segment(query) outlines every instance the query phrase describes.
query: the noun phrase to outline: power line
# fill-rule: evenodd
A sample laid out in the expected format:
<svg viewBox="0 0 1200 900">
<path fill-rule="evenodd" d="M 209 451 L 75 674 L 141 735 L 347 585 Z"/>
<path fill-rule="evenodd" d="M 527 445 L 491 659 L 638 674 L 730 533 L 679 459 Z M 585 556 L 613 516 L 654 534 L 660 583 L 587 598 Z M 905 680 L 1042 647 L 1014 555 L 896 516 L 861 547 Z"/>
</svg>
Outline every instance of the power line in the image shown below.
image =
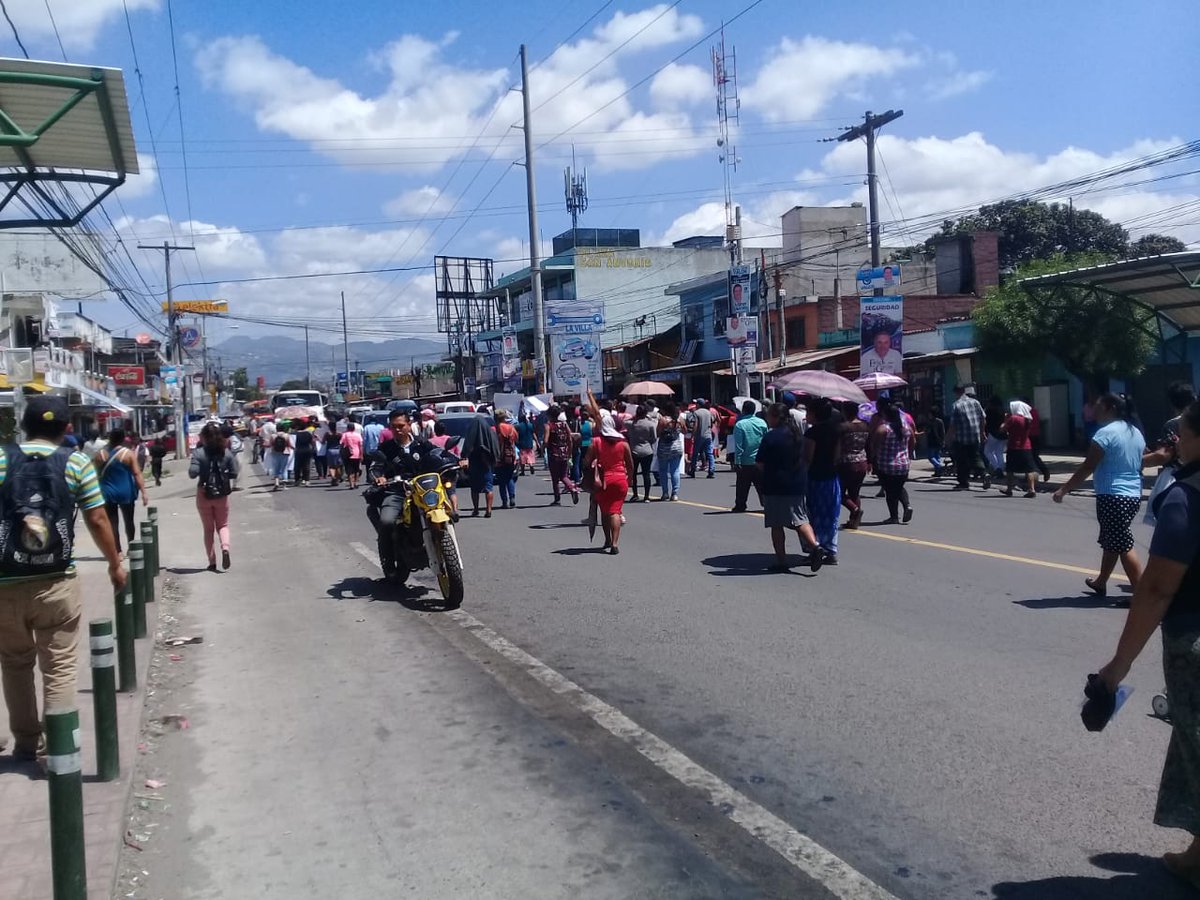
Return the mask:
<svg viewBox="0 0 1200 900">
<path fill-rule="evenodd" d="M 177 111 L 180 137 L 180 148 L 184 179 L 185 197 L 191 243 L 195 244 L 195 219 L 193 213 L 190 186 L 190 175 L 188 167 L 187 148 L 177 52 L 172 0 L 167 0 L 167 6 L 171 53 L 174 77 L 175 106 Z M 202 280 L 205 276 L 200 253 L 196 254 L 196 261 Z"/>
<path fill-rule="evenodd" d="M 14 38 L 21 51 L 26 59 L 31 58 L 23 43 L 16 27 L 8 12 L 7 7 L 4 0 L 0 0 L 0 9 L 12 32 Z"/>
<path fill-rule="evenodd" d="M 65 62 L 69 61 L 50 4 L 50 0 L 44 0 L 46 10 L 59 48 Z"/>
</svg>

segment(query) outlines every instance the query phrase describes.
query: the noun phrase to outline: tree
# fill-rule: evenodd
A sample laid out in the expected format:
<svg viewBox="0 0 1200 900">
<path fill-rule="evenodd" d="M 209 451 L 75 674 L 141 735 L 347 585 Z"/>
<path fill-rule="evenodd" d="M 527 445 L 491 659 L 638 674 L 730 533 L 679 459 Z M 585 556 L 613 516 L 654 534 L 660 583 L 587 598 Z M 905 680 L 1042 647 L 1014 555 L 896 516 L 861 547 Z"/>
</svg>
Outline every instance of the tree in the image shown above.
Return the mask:
<svg viewBox="0 0 1200 900">
<path fill-rule="evenodd" d="M 279 389 L 282 392 L 307 389 L 306 381 L 302 379 L 291 379 L 284 382 Z"/>
<path fill-rule="evenodd" d="M 1150 233 L 1142 236 L 1131 243 L 1125 256 L 1129 258 L 1137 258 L 1184 251 L 1187 249 L 1185 244 L 1177 238 L 1160 234 Z"/>
<path fill-rule="evenodd" d="M 1005 284 L 988 292 L 972 312 L 979 349 L 1001 363 L 1020 366 L 1038 363 L 1048 354 L 1057 357 L 1070 372 L 1090 384 L 1108 377 L 1128 378 L 1140 373 L 1154 349 L 1153 314 L 1117 296 L 1073 287 L 1028 292 L 1019 280 L 1106 262 L 1106 256 L 1098 254 L 1069 256 L 1059 255 L 1022 266 Z"/>
<path fill-rule="evenodd" d="M 1052 258 L 1060 254 L 1099 254 L 1109 258 L 1116 258 L 1124 254 L 1128 247 L 1128 234 L 1124 228 L 1089 210 L 1077 209 L 1065 204 L 1022 201 L 1006 201 L 981 207 L 978 212 L 956 220 L 945 220 L 940 233 L 926 243 L 929 248 L 937 237 L 981 231 L 993 231 L 999 233 L 999 262 L 1002 269 L 1016 268 L 1036 260 Z"/>
</svg>

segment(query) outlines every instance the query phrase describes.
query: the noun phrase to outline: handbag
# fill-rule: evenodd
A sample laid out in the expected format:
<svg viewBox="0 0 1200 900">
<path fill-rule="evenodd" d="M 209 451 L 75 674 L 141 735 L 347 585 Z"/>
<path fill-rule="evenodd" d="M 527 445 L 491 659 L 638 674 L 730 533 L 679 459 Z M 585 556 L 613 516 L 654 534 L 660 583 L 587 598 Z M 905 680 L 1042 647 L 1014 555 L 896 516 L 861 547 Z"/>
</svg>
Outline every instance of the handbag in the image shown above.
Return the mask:
<svg viewBox="0 0 1200 900">
<path fill-rule="evenodd" d="M 588 492 L 596 492 L 604 490 L 605 486 L 602 468 L 598 460 L 595 460 L 583 473 L 580 485 L 581 490 Z"/>
<path fill-rule="evenodd" d="M 1168 467 L 1162 469 L 1156 479 L 1149 496 L 1147 504 L 1147 510 L 1144 517 L 1145 525 L 1156 526 L 1156 518 L 1154 510 L 1154 501 L 1175 481 L 1175 469 Z"/>
</svg>

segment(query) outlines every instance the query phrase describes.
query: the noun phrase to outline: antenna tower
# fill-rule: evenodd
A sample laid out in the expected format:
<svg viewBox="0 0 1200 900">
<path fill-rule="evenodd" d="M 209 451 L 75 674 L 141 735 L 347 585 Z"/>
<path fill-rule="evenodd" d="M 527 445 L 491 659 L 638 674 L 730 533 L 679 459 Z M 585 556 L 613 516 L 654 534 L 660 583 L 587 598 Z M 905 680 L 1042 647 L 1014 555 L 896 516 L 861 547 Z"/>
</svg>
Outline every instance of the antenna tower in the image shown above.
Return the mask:
<svg viewBox="0 0 1200 900">
<path fill-rule="evenodd" d="M 719 156 L 723 169 L 724 197 L 726 216 L 726 242 L 734 262 L 740 258 L 740 211 L 736 209 L 733 199 L 733 176 L 740 161 L 731 135 L 739 121 L 740 103 L 737 91 L 736 50 L 731 46 L 727 51 L 722 27 L 720 43 L 711 48 L 714 84 L 716 91 L 719 134 L 717 141 Z"/>
<path fill-rule="evenodd" d="M 577 227 L 578 218 L 586 210 L 588 205 L 586 168 L 580 175 L 576 167 L 574 147 L 572 144 L 572 165 L 564 170 L 564 182 L 566 207 L 571 216 L 573 233 Z"/>
</svg>

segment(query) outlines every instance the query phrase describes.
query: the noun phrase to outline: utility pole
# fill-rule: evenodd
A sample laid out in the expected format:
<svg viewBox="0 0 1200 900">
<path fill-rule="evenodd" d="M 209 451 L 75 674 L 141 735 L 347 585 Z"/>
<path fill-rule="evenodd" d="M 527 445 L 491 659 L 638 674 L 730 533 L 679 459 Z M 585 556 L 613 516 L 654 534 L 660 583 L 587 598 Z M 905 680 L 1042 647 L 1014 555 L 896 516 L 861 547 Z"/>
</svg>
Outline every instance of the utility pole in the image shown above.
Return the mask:
<svg viewBox="0 0 1200 900">
<path fill-rule="evenodd" d="M 541 392 L 547 389 L 549 370 L 545 346 L 545 322 L 538 236 L 536 193 L 531 121 L 531 107 L 526 46 L 522 43 L 520 50 L 522 82 L 523 124 L 530 250 L 531 289 L 533 294 L 535 327 L 534 332 L 534 352 L 535 366 L 540 370 L 536 381 Z"/>
<path fill-rule="evenodd" d="M 782 285 L 783 279 L 782 272 L 777 266 L 773 274 L 778 322 L 779 364 L 782 368 L 787 363 L 787 340 L 785 322 L 785 311 L 784 304 L 786 295 Z"/>
<path fill-rule="evenodd" d="M 348 348 L 348 336 L 346 320 L 346 312 L 344 290 L 341 293 L 341 307 L 343 330 L 343 339 L 344 361 L 346 376 L 347 391 L 349 391 L 350 385 L 350 374 Z"/>
<path fill-rule="evenodd" d="M 168 309 L 168 355 L 171 362 L 178 367 L 182 368 L 182 349 L 180 345 L 174 304 L 173 287 L 171 272 L 171 253 L 181 251 L 195 251 L 194 247 L 173 245 L 165 241 L 160 245 L 138 245 L 138 249 L 161 251 L 164 255 L 165 275 Z M 187 395 L 191 388 L 190 380 L 180 379 L 178 370 L 176 374 L 181 401 L 173 404 L 176 433 L 175 459 L 182 459 L 189 450 L 187 446 L 189 433 L 187 418 Z"/>
<path fill-rule="evenodd" d="M 306 388 L 311 390 L 312 386 L 311 377 L 310 351 L 309 336 L 309 330 L 308 325 L 304 326 L 305 344 L 306 368 Z"/>
<path fill-rule="evenodd" d="M 873 268 L 879 267 L 881 262 L 880 231 L 878 204 L 878 177 L 876 171 L 876 134 L 881 127 L 903 116 L 903 110 L 890 110 L 878 116 L 869 111 L 865 112 L 863 124 L 847 130 L 837 137 L 837 142 L 844 142 L 866 137 L 869 205 L 869 223 L 871 264 Z M 882 288 L 877 288 L 874 293 L 877 297 L 883 294 Z"/>
</svg>

